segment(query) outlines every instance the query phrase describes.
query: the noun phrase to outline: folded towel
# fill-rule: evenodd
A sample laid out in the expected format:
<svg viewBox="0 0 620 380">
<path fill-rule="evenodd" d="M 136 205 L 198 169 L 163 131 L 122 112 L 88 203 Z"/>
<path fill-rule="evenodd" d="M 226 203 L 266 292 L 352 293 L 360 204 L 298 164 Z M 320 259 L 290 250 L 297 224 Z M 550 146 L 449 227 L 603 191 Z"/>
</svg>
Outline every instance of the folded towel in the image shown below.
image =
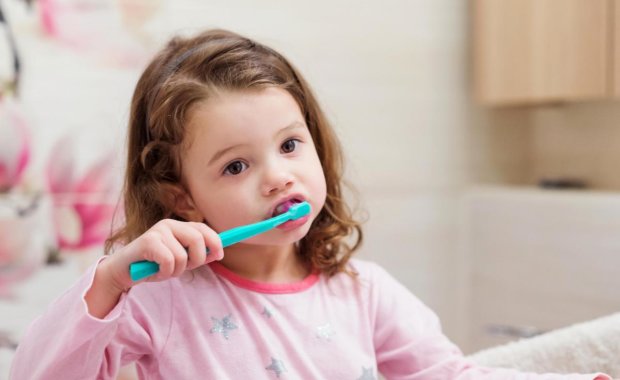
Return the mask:
<svg viewBox="0 0 620 380">
<path fill-rule="evenodd" d="M 562 328 L 536 337 L 530 338 L 483 350 L 469 356 L 476 363 L 486 366 L 514 368 L 523 371 L 542 373 L 546 372 L 565 373 L 584 373 L 601 372 L 606 373 L 615 378 L 620 378 L 620 312 L 612 315 Z"/>
</svg>

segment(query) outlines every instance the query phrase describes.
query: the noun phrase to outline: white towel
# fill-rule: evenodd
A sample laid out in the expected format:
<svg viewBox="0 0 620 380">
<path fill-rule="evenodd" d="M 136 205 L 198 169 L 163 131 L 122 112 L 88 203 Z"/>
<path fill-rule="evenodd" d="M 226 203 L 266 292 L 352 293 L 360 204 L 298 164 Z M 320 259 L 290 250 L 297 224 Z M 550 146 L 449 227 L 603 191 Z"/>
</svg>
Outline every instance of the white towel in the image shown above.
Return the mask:
<svg viewBox="0 0 620 380">
<path fill-rule="evenodd" d="M 485 366 L 515 368 L 524 371 L 542 373 L 546 372 L 565 373 L 584 373 L 601 372 L 606 373 L 615 378 L 620 378 L 620 313 L 562 328 L 536 337 L 522 340 L 491 348 L 473 354 L 469 357 L 477 363 Z"/>
</svg>

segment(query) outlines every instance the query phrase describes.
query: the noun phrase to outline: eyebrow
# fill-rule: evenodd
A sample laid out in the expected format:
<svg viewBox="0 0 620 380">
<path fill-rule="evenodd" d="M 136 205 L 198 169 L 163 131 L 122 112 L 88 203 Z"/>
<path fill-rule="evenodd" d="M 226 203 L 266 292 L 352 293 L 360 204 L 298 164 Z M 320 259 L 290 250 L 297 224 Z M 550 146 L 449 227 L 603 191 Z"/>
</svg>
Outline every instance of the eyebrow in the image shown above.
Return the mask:
<svg viewBox="0 0 620 380">
<path fill-rule="evenodd" d="M 209 161 L 207 165 L 209 166 L 218 160 L 223 156 L 230 151 L 242 146 L 249 145 L 241 143 L 243 144 L 236 144 L 225 148 L 216 152 L 213 156 Z M 305 123 L 299 121 L 295 121 L 287 126 L 279 130 L 276 134 L 276 136 L 288 131 L 298 128 L 304 128 L 306 127 Z"/>
<path fill-rule="evenodd" d="M 245 145 L 247 144 L 237 144 L 233 145 L 218 151 L 214 155 L 210 160 L 207 165 L 209 166 L 211 165 L 218 160 L 224 155 L 228 152 L 241 146 Z"/>
<path fill-rule="evenodd" d="M 293 122 L 287 126 L 279 130 L 276 134 L 277 135 L 287 132 L 294 129 L 301 128 L 306 128 L 306 125 L 300 121 L 295 121 Z"/>
</svg>

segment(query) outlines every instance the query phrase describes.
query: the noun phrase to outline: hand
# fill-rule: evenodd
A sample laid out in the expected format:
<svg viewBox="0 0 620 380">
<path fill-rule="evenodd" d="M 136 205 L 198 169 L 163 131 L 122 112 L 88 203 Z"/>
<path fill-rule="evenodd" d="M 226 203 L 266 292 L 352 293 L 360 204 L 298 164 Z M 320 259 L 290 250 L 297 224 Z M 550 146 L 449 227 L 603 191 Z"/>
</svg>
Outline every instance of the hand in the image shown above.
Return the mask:
<svg viewBox="0 0 620 380">
<path fill-rule="evenodd" d="M 112 310 L 117 303 L 122 293 L 137 283 L 145 281 L 163 281 L 210 262 L 223 259 L 223 250 L 220 237 L 210 228 L 206 224 L 193 222 L 183 222 L 170 219 L 165 219 L 156 224 L 139 237 L 104 260 L 98 265 L 92 285 L 85 295 L 85 299 L 90 314 L 98 318 L 103 318 Z M 129 273 L 129 267 L 131 263 L 143 260 L 153 261 L 159 264 L 159 272 L 138 282 L 132 282 Z M 208 246 L 209 254 L 205 254 Z"/>
<path fill-rule="evenodd" d="M 129 265 L 134 262 L 144 260 L 155 262 L 159 264 L 159 272 L 149 278 L 145 281 L 162 281 L 180 275 L 186 270 L 194 269 L 209 262 L 220 259 L 224 256 L 220 239 L 216 232 L 203 223 L 187 222 L 182 222 L 170 219 L 165 219 L 156 224 L 139 237 L 109 257 L 100 264 L 107 274 L 106 276 L 113 286 L 124 291 L 135 284 L 129 277 Z M 208 246 L 209 254 L 205 253 Z"/>
</svg>

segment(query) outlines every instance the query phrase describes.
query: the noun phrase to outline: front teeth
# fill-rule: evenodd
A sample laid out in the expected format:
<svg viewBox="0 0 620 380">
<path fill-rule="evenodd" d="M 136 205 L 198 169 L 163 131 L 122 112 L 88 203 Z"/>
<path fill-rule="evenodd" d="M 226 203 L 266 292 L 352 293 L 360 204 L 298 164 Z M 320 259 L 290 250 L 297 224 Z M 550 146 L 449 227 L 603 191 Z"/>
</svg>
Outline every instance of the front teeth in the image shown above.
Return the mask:
<svg viewBox="0 0 620 380">
<path fill-rule="evenodd" d="M 274 215 L 278 215 L 283 213 L 287 211 L 288 209 L 287 204 L 289 203 L 287 202 L 282 204 L 281 204 L 277 206 L 275 210 Z"/>
<path fill-rule="evenodd" d="M 296 199 L 291 199 L 280 204 L 276 207 L 274 211 L 273 216 L 276 216 L 286 212 L 289 209 L 294 205 L 298 203 L 300 203 L 300 201 Z"/>
</svg>

